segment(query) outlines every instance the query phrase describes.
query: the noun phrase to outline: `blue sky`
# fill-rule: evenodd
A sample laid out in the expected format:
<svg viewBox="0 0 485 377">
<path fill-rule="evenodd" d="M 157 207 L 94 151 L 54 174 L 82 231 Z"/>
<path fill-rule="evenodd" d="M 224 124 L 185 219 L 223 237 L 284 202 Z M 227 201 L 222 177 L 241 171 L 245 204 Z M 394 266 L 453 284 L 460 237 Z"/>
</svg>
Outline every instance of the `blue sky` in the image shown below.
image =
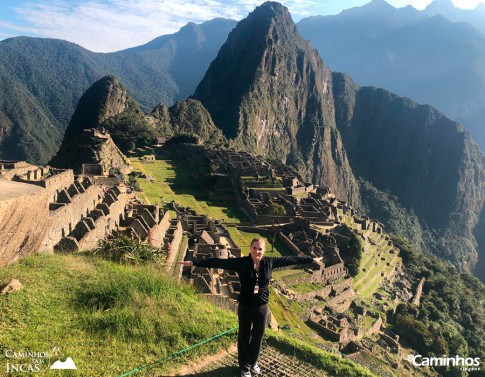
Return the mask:
<svg viewBox="0 0 485 377">
<path fill-rule="evenodd" d="M 187 1 L 173 0 L 58 0 L 51 1 L 38 0 L 0 0 L 0 40 L 21 35 L 64 39 L 78 44 L 92 51 L 102 52 L 115 51 L 143 44 L 158 36 L 175 32 L 190 21 L 198 23 L 218 17 L 230 18 L 238 20 L 243 18 L 263 1 L 241 0 L 191 0 Z M 283 0 L 282 3 L 289 8 L 295 21 L 311 15 L 319 15 L 338 14 L 341 10 L 363 5 L 371 0 Z M 410 4 L 419 9 L 424 9 L 432 0 L 388 0 L 394 7 L 402 7 Z M 461 8 L 473 8 L 479 3 L 485 0 L 453 0 L 454 5 Z"/>
</svg>

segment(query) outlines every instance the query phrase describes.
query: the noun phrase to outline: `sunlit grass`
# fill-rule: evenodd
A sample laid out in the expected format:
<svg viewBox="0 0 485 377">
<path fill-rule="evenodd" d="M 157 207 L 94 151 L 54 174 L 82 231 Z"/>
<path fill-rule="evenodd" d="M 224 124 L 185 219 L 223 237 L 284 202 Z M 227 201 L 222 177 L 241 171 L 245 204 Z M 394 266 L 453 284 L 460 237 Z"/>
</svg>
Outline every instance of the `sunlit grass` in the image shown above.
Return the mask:
<svg viewBox="0 0 485 377">
<path fill-rule="evenodd" d="M 36 255 L 0 270 L 0 284 L 14 277 L 21 281 L 24 288 L 15 294 L 0 296 L 0 339 L 1 349 L 28 350 L 35 352 L 49 351 L 58 346 L 64 355 L 73 359 L 77 367 L 76 373 L 50 371 L 49 375 L 115 376 L 139 366 L 169 355 L 237 325 L 235 316 L 210 304 L 196 295 L 193 288 L 185 284 L 179 285 L 175 280 L 163 276 L 158 267 L 152 266 L 135 267 L 118 265 L 98 258 L 79 255 Z M 188 357 L 200 357 L 234 341 L 233 335 L 192 351 Z M 136 374 L 140 376 L 151 376 L 165 372 L 187 361 L 183 359 L 176 359 L 162 363 L 155 368 Z M 0 363 L 6 365 L 2 351 Z"/>
<path fill-rule="evenodd" d="M 200 176 L 185 163 L 180 161 L 168 160 L 158 160 L 154 163 L 148 164 L 142 164 L 137 157 L 131 159 L 135 171 L 141 172 L 147 176 L 154 178 L 153 182 L 146 178 L 137 178 L 141 188 L 151 204 L 159 204 L 168 208 L 170 203 L 174 201 L 185 207 L 190 207 L 198 213 L 208 215 L 215 219 L 219 219 L 227 222 L 238 223 L 245 219 L 244 215 L 240 211 L 236 206 L 226 206 L 217 202 L 211 202 Z"/>
</svg>

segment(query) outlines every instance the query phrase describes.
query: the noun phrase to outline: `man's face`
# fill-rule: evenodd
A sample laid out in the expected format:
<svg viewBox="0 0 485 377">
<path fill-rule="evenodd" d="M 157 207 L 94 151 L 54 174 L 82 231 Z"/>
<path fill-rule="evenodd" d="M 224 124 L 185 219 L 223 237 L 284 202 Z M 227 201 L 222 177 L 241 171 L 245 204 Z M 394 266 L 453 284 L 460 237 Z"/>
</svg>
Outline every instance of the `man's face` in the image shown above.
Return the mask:
<svg viewBox="0 0 485 377">
<path fill-rule="evenodd" d="M 265 245 L 263 241 L 259 240 L 258 241 L 254 241 L 251 245 L 251 255 L 254 261 L 260 261 L 262 258 L 264 254 L 265 250 Z"/>
</svg>

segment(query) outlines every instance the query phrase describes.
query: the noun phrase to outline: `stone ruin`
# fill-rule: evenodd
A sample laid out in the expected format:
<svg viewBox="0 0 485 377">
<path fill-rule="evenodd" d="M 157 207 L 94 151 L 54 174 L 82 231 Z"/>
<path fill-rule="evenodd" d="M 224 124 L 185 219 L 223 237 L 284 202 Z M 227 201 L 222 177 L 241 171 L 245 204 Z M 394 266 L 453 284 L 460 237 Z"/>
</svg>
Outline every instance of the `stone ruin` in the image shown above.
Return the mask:
<svg viewBox="0 0 485 377">
<path fill-rule="evenodd" d="M 140 158 L 141 163 L 144 164 L 151 164 L 155 163 L 156 160 L 155 155 L 151 154 L 147 155 L 145 155 Z"/>
<path fill-rule="evenodd" d="M 178 205 L 174 201 L 172 205 L 177 214 L 178 219 L 182 222 L 182 228 L 189 234 L 189 244 L 185 260 L 213 258 L 223 258 L 240 257 L 242 256 L 240 248 L 236 246 L 224 224 L 212 219 L 205 215 L 199 215 L 191 209 Z M 198 267 L 185 270 L 184 275 L 203 293 L 219 296 L 227 303 L 233 304 L 237 298 L 240 288 L 239 278 L 235 272 Z"/>
<path fill-rule="evenodd" d="M 345 232 L 341 234 L 341 228 L 358 235 L 361 240 L 372 245 L 373 239 L 378 239 L 380 243 L 384 242 L 381 238 L 383 225 L 378 222 L 358 213 L 346 202 L 336 198 L 329 188 L 319 186 L 306 182 L 286 165 L 277 161 L 264 160 L 249 153 L 208 149 L 198 146 L 191 146 L 190 152 L 178 157 L 189 163 L 197 161 L 202 157 L 209 162 L 211 175 L 227 177 L 234 191 L 238 205 L 251 220 L 254 225 L 241 227 L 247 231 L 277 234 L 281 241 L 296 255 L 323 256 L 323 263 L 310 269 L 297 270 L 292 274 L 285 274 L 285 280 L 273 282 L 274 288 L 290 300 L 313 302 L 315 310 L 324 303 L 322 313 L 334 312 L 338 315 L 350 309 L 356 296 L 353 286 L 353 279 L 349 276 L 337 246 L 351 241 Z M 201 257 L 221 256 L 226 257 L 227 251 L 212 237 L 202 231 L 208 228 L 210 220 L 187 212 L 182 219 L 184 229 L 190 232 L 198 232 L 199 237 L 196 249 Z M 221 295 L 223 284 L 218 284 L 219 272 L 201 268 L 196 274 L 197 283 L 207 293 L 211 292 Z M 367 333 L 369 329 L 356 322 L 335 336 L 342 346 L 362 337 L 362 332 Z M 264 209 L 273 204 L 279 204 L 285 209 L 286 215 L 271 216 Z M 307 293 L 301 293 L 292 289 L 292 284 L 316 284 L 315 290 Z M 380 318 L 374 318 L 370 331 L 378 331 L 383 322 Z M 397 256 L 398 252 L 387 239 L 388 246 L 392 246 L 389 253 Z M 381 275 L 381 279 L 388 280 L 393 273 L 392 269 L 387 275 Z M 351 229 L 345 224 L 350 221 L 353 225 Z M 378 257 L 383 260 L 386 256 L 379 254 Z M 387 260 L 387 267 L 392 267 Z"/>
<path fill-rule="evenodd" d="M 82 136 L 83 144 L 79 146 L 83 151 L 83 157 L 86 163 L 82 164 L 81 169 L 81 174 L 86 175 L 107 176 L 114 170 L 118 171 L 124 174 L 131 172 L 133 168 L 130 161 L 120 150 L 113 141 L 111 137 L 103 128 L 99 129 L 92 128 L 94 129 L 85 129 Z"/>
<path fill-rule="evenodd" d="M 339 343 L 339 349 L 344 349 L 350 342 L 358 342 L 364 338 L 380 332 L 383 325 L 383 319 L 379 316 L 369 317 L 367 314 L 359 315 L 355 318 L 341 313 L 333 313 L 330 311 L 325 311 L 314 309 L 310 314 L 308 318 L 309 324 L 316 328 L 326 336 Z M 366 317 L 370 318 L 370 326 L 368 326 L 364 329 L 360 324 Z"/>
<path fill-rule="evenodd" d="M 315 265 L 310 276 L 304 280 L 311 282 L 316 282 L 324 284 L 328 284 L 346 277 L 348 273 L 340 256 L 338 248 L 335 239 L 330 235 L 320 233 L 310 228 L 307 222 L 307 227 L 300 225 L 295 230 L 291 230 L 291 226 L 282 229 L 279 235 L 281 240 L 289 250 L 296 255 L 305 255 L 315 257 L 322 257 L 322 264 Z"/>
<path fill-rule="evenodd" d="M 257 158 L 246 152 L 238 152 L 222 150 L 218 150 L 210 158 L 211 171 L 219 173 L 223 173 L 238 177 L 245 176 L 268 177 L 274 177 L 274 172 L 270 164 Z"/>
<path fill-rule="evenodd" d="M 22 256 L 40 251 L 44 252 L 85 250 L 95 247 L 100 239 L 105 239 L 115 232 L 126 232 L 157 247 L 164 245 L 164 239 L 170 225 L 167 212 L 160 211 L 157 206 L 140 206 L 130 188 L 117 180 L 111 185 L 105 185 L 106 181 L 98 181 L 98 176 L 81 174 L 76 176 L 72 169 L 56 169 L 48 166 L 40 167 L 21 162 L 0 161 L 2 175 L 0 181 L 0 265 L 4 265 L 13 261 Z"/>
</svg>

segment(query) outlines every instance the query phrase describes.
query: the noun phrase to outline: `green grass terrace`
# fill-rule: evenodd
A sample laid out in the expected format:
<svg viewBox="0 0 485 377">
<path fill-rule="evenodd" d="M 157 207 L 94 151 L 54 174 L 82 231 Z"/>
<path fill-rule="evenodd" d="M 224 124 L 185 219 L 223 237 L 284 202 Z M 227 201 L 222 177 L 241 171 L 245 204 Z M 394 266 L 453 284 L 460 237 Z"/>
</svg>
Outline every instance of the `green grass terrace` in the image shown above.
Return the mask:
<svg viewBox="0 0 485 377">
<path fill-rule="evenodd" d="M 207 183 L 208 175 L 197 172 L 190 168 L 185 162 L 172 160 L 158 159 L 153 163 L 141 164 L 139 157 L 132 157 L 131 162 L 135 171 L 141 173 L 146 177 L 153 178 L 151 179 L 138 177 L 137 180 L 145 195 L 140 195 L 142 200 L 152 204 L 159 204 L 166 208 L 170 207 L 169 203 L 175 201 L 183 206 L 191 208 L 200 214 L 204 214 L 223 221 L 231 223 L 239 223 L 247 220 L 235 204 L 235 200 L 230 203 L 224 202 L 212 201 L 209 199 L 210 193 L 207 188 L 209 186 Z M 232 194 L 232 187 L 227 188 Z"/>
</svg>

